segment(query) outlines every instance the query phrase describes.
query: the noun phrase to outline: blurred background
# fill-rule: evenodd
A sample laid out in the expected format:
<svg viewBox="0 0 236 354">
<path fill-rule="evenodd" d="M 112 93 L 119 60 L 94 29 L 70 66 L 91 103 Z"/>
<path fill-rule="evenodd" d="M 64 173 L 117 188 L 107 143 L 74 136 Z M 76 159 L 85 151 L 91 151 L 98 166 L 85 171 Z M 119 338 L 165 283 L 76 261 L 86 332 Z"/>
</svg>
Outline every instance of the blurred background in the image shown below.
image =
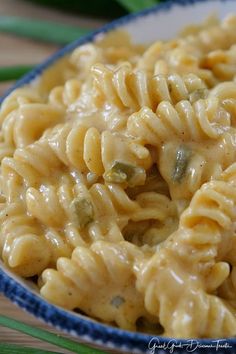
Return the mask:
<svg viewBox="0 0 236 354">
<path fill-rule="evenodd" d="M 13 82 L 27 72 L 35 65 L 43 61 L 60 47 L 101 26 L 107 22 L 124 15 L 150 7 L 162 0 L 0 0 L 0 96 L 11 86 Z"/>
<path fill-rule="evenodd" d="M 10 16 L 18 16 L 24 18 L 26 17 L 31 19 L 47 21 L 53 21 L 59 25 L 61 24 L 77 26 L 87 29 L 95 29 L 106 23 L 109 19 L 108 13 L 104 14 L 100 10 L 100 15 L 95 17 L 93 5 L 87 8 L 93 10 L 86 12 L 84 6 L 80 7 L 76 7 L 76 3 L 84 4 L 92 0 L 81 1 L 71 0 L 67 1 L 61 0 L 38 0 L 33 1 L 21 0 L 0 0 L 0 20 Z M 41 62 L 59 48 L 60 44 L 48 43 L 45 41 L 16 36 L 15 34 L 10 34 L 0 30 L 0 67 L 20 65 L 33 65 Z M 12 82 L 10 81 L 0 81 L 0 97 L 5 90 L 11 86 Z M 126 12 L 119 6 L 116 14 L 121 14 Z M 75 5 L 68 8 L 65 3 Z M 100 0 L 95 0 L 94 3 L 100 3 Z M 61 6 L 56 7 L 56 3 Z"/>
</svg>

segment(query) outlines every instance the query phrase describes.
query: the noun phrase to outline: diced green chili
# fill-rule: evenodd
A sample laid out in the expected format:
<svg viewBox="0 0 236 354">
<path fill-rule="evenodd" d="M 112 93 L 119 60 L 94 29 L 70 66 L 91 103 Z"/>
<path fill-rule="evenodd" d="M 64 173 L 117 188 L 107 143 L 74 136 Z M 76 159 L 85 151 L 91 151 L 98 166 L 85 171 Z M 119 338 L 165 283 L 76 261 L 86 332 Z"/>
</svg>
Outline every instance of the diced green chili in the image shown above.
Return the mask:
<svg viewBox="0 0 236 354">
<path fill-rule="evenodd" d="M 125 300 L 122 296 L 118 295 L 113 298 L 112 299 L 110 303 L 111 305 L 117 308 L 118 308 L 122 305 L 124 304 Z"/>
<path fill-rule="evenodd" d="M 182 145 L 177 149 L 176 154 L 175 163 L 173 172 L 172 177 L 173 181 L 176 182 L 181 183 L 181 182 L 185 175 L 187 168 L 191 155 L 191 151 L 187 146 L 183 145 Z"/>
<path fill-rule="evenodd" d="M 131 186 L 135 185 L 135 182 L 138 177 L 139 176 L 144 173 L 146 172 L 143 168 L 135 166 L 121 162 L 116 161 L 113 165 L 110 170 L 109 170 L 103 175 L 105 180 L 108 182 L 113 183 L 122 183 L 127 182 L 129 186 Z"/>
<path fill-rule="evenodd" d="M 85 198 L 75 198 L 72 203 L 73 205 L 74 213 L 76 217 L 76 221 L 78 224 L 79 228 L 82 228 L 89 224 L 89 223 L 93 221 L 94 217 L 94 213 L 93 206 L 91 202 Z"/>
<path fill-rule="evenodd" d="M 190 94 L 189 96 L 189 100 L 192 104 L 193 103 L 199 100 L 200 99 L 206 99 L 208 97 L 208 93 L 209 93 L 208 89 L 204 88 L 200 88 L 202 89 L 197 89 Z"/>
</svg>

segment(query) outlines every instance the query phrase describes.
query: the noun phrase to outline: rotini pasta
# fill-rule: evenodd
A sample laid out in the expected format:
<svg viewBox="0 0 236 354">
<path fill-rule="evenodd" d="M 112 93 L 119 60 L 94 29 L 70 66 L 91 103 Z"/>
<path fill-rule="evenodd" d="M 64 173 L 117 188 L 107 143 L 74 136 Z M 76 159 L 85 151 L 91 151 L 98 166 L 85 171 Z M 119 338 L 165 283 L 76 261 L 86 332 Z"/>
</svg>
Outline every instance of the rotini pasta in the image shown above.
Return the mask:
<svg viewBox="0 0 236 354">
<path fill-rule="evenodd" d="M 234 45 L 228 50 L 217 50 L 213 51 L 206 55 L 206 56 L 203 60 L 202 66 L 207 68 L 210 69 L 218 80 L 223 81 L 233 80 L 236 74 L 236 60 L 235 62 L 236 46 Z"/>
<path fill-rule="evenodd" d="M 125 63 L 114 70 L 110 69 L 101 64 L 93 66 L 91 70 L 94 78 L 94 84 L 97 94 L 100 98 L 100 102 L 110 103 L 121 108 L 131 109 L 132 111 L 136 111 L 145 105 L 155 111 L 159 102 L 166 100 L 175 103 L 190 97 L 194 100 L 194 95 L 198 89 L 198 94 L 203 96 L 207 94 L 206 84 L 194 74 L 189 74 L 182 77 L 176 74 L 169 75 L 166 77 L 162 75 L 156 75 L 151 77 L 144 71 L 138 70 L 134 71 L 129 63 Z"/>
<path fill-rule="evenodd" d="M 168 41 L 158 41 L 147 47 L 133 44 L 125 32 L 111 33 L 95 41 L 81 46 L 42 74 L 37 82 L 16 90 L 5 99 L 0 110 L 0 225 L 0 256 L 10 270 L 37 283 L 40 294 L 49 301 L 70 310 L 81 311 L 99 321 L 130 330 L 140 330 L 173 337 L 224 337 L 236 335 L 236 241 L 235 233 L 236 183 L 236 16 L 232 15 L 221 22 L 213 17 L 201 24 L 188 27 L 179 37 Z"/>
<path fill-rule="evenodd" d="M 19 109 L 15 110 L 10 114 L 6 117 L 2 125 L 2 133 L 4 137 L 5 142 L 9 145 L 15 147 L 23 147 L 28 145 L 39 139 L 43 132 L 48 128 L 58 123 L 62 120 L 61 112 L 53 108 L 49 105 L 43 104 L 35 104 L 26 104 L 22 105 Z"/>
<path fill-rule="evenodd" d="M 40 226 L 36 224 L 35 219 L 27 215 L 20 205 L 17 203 L 11 203 L 10 205 L 1 211 L 1 239 L 0 246 L 2 257 L 6 264 L 16 272 L 23 276 L 28 277 L 36 274 L 40 274 L 43 269 L 48 266 L 50 259 L 50 250 L 48 249 L 45 241 L 41 234 L 42 232 Z"/>
<path fill-rule="evenodd" d="M 72 309 L 79 307 L 86 313 L 97 318 L 104 320 L 109 323 L 114 322 L 124 328 L 134 330 L 138 318 L 143 317 L 149 317 L 147 311 L 145 310 L 142 297 L 135 288 L 132 267 L 133 258 L 137 258 L 139 251 L 135 247 L 125 242 L 114 244 L 110 244 L 103 241 L 98 241 L 93 244 L 91 249 L 80 247 L 74 249 L 71 259 L 64 258 L 60 258 L 57 263 L 57 271 L 53 269 L 46 270 L 42 275 L 42 281 L 43 285 L 41 291 L 46 298 L 61 306 Z M 108 292 L 107 287 L 110 289 Z"/>
</svg>

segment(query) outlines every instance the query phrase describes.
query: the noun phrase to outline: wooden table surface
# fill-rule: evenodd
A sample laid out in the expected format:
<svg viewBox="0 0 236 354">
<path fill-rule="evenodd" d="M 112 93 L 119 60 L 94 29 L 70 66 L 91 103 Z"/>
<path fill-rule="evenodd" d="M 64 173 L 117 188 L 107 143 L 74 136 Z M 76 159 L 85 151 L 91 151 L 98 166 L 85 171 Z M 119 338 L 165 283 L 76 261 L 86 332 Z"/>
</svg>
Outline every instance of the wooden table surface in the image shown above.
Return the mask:
<svg viewBox="0 0 236 354">
<path fill-rule="evenodd" d="M 10 35 L 0 34 L 0 65 L 29 64 L 35 64 L 39 63 L 59 48 L 54 45 L 36 42 L 26 39 L 20 38 Z M 66 24 L 76 24 L 82 27 L 93 28 L 97 28 L 106 22 L 105 21 L 85 18 L 62 13 L 58 11 L 53 10 L 33 4 L 29 2 L 21 0 L 0 0 L 0 15 L 11 15 L 28 17 L 32 18 L 57 21 Z M 37 340 L 30 337 L 8 329 L 0 327 L 0 342 L 16 343 L 28 346 L 40 348 L 60 352 L 66 354 L 71 352 L 64 350 L 59 351 L 57 347 Z M 24 321 L 25 323 L 47 329 L 53 331 L 52 328 L 45 325 L 30 315 L 21 310 L 11 303 L 0 294 L 0 314 L 10 316 L 18 320 Z M 7 83 L 5 84 L 0 84 L 0 97 L 4 92 L 4 91 L 12 85 L 12 83 Z"/>
</svg>

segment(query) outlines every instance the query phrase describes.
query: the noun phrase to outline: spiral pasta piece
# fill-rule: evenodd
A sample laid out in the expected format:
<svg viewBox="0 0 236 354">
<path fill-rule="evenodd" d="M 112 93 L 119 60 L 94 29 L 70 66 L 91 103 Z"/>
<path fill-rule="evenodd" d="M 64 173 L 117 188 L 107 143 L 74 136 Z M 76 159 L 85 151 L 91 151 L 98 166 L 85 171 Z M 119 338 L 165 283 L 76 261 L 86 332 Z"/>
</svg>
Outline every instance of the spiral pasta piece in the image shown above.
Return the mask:
<svg viewBox="0 0 236 354">
<path fill-rule="evenodd" d="M 235 58 L 236 52 L 236 46 L 234 45 L 228 50 L 219 50 L 212 51 L 207 54 L 203 60 L 202 65 L 204 67 L 210 69 L 218 80 L 223 81 L 233 80 L 233 79 L 236 74 L 236 62 Z"/>
<path fill-rule="evenodd" d="M 56 304 L 70 309 L 77 308 L 83 310 L 86 314 L 91 315 L 110 323 L 114 322 L 124 329 L 135 329 L 137 318 L 148 316 L 144 306 L 142 297 L 135 288 L 134 277 L 132 270 L 133 258 L 140 256 L 139 251 L 132 245 L 126 242 L 121 242 L 113 245 L 103 241 L 98 241 L 92 245 L 90 249 L 78 247 L 74 250 L 71 259 L 60 258 L 57 263 L 57 270 L 49 269 L 43 272 L 42 281 L 41 294 L 46 298 Z"/>
<path fill-rule="evenodd" d="M 79 98 L 81 90 L 81 82 L 77 79 L 69 79 L 71 80 L 67 80 L 64 86 L 60 86 L 53 88 L 49 95 L 48 100 L 51 105 L 59 108 L 65 110 L 69 109 L 69 111 L 73 111 L 73 108 Z"/>
<path fill-rule="evenodd" d="M 24 277 L 28 277 L 40 274 L 42 270 L 49 266 L 54 266 L 59 257 L 71 257 L 72 249 L 70 242 L 70 238 L 66 237 L 68 230 L 65 234 L 52 228 L 44 229 L 36 221 L 35 217 L 31 215 L 27 215 L 19 203 L 13 203 L 2 209 L 0 216 L 1 221 L 0 248 L 3 259 L 10 269 Z M 30 248 L 31 252 L 28 251 Z"/>
<path fill-rule="evenodd" d="M 47 141 L 43 140 L 32 144 L 24 148 L 20 148 L 16 150 L 13 157 L 7 157 L 3 159 L 2 164 L 2 174 L 6 182 L 9 177 L 13 175 L 18 176 L 25 181 L 26 185 L 33 186 L 40 184 L 40 179 L 44 176 L 50 177 L 54 176 L 56 170 L 60 168 L 62 164 L 61 163 L 56 156 L 49 146 Z M 7 193 L 10 192 L 9 190 L 5 192 Z"/>
<path fill-rule="evenodd" d="M 141 46 L 137 46 L 132 43 L 130 38 L 125 31 L 121 30 L 116 30 L 116 31 L 109 33 L 104 37 L 94 43 L 88 43 L 77 48 L 73 51 L 70 57 L 70 63 L 76 68 L 79 78 L 83 83 L 89 74 L 90 70 L 93 64 L 100 63 L 114 65 L 128 60 L 132 63 L 136 63 L 138 57 L 139 57 L 143 50 Z"/>
<path fill-rule="evenodd" d="M 85 125 L 81 124 L 74 125 L 66 124 L 61 126 L 57 126 L 47 136 L 50 146 L 57 156 L 65 165 L 73 167 L 82 172 L 91 172 L 96 175 L 101 176 L 106 171 L 111 169 L 115 161 L 124 163 L 133 166 L 140 166 L 143 170 L 140 169 L 141 183 L 145 177 L 145 169 L 149 168 L 151 164 L 151 157 L 149 151 L 144 147 L 139 139 L 130 139 L 120 134 L 107 131 L 101 133 L 94 127 L 89 128 Z"/>
<path fill-rule="evenodd" d="M 132 111 L 136 111 L 142 107 L 145 106 L 155 110 L 160 102 L 164 100 L 174 103 L 187 99 L 192 95 L 198 91 L 198 95 L 202 94 L 203 96 L 207 94 L 206 86 L 203 81 L 193 74 L 189 74 L 182 77 L 176 74 L 172 74 L 167 76 L 161 75 L 150 76 L 145 71 L 139 70 L 134 71 L 131 66 L 131 65 L 124 63 L 114 70 L 109 68 L 101 64 L 94 65 L 91 70 L 94 78 L 94 85 L 97 93 L 103 101 L 107 102 L 124 109 L 131 109 Z"/>
<path fill-rule="evenodd" d="M 16 110 L 15 110 L 6 117 L 2 125 L 2 133 L 6 144 L 13 147 L 17 147 L 21 148 L 31 144 L 40 138 L 46 129 L 58 123 L 62 120 L 62 116 L 60 111 L 49 105 L 45 104 L 37 103 L 32 104 L 25 104 L 21 106 Z"/>
<path fill-rule="evenodd" d="M 1 225 L 0 242 L 0 248 L 2 257 L 6 264 L 17 273 L 23 276 L 27 277 L 39 274 L 48 266 L 50 259 L 50 251 L 48 250 L 46 242 L 43 236 L 42 231 L 39 226 L 36 225 L 34 218 L 26 215 L 21 205 L 16 203 L 8 206 L 3 209 L 0 214 Z"/>
<path fill-rule="evenodd" d="M 103 62 L 103 56 L 102 52 L 100 48 L 93 44 L 85 44 L 74 50 L 70 58 L 70 62 L 75 66 L 79 74 L 79 78 L 84 81 L 87 76 L 92 65 L 96 63 L 97 62 Z"/>
<path fill-rule="evenodd" d="M 18 180 L 12 179 L 10 186 L 10 196 L 7 195 L 7 206 L 3 206 L 2 214 L 5 219 L 2 223 L 1 232 L 1 239 L 3 251 L 3 259 L 7 262 L 9 257 L 9 267 L 20 273 L 24 272 L 23 275 L 27 276 L 38 274 L 37 265 L 43 269 L 48 265 L 54 266 L 59 257 L 70 257 L 74 247 L 78 245 L 85 245 L 90 241 L 86 239 L 86 235 L 82 236 L 76 221 L 76 215 L 73 208 L 73 203 L 78 195 L 78 192 L 70 180 L 63 178 L 57 190 L 54 186 L 44 187 L 41 191 L 32 187 L 24 189 L 19 192 L 17 189 Z M 30 242 L 35 242 L 35 252 L 34 256 L 25 256 L 26 249 L 30 246 Z M 46 247 L 45 256 L 47 255 L 47 264 L 41 262 L 40 253 L 40 248 Z M 11 261 L 12 257 L 16 259 L 18 252 L 17 266 Z M 36 261 L 36 266 L 30 268 L 27 264 Z M 17 214 L 11 217 L 12 212 Z M 86 191 L 86 187 L 82 188 Z M 17 213 L 19 208 L 19 216 Z M 37 225 L 33 229 L 33 225 Z M 37 246 L 39 251 L 37 252 Z"/>
<path fill-rule="evenodd" d="M 142 138 L 146 144 L 150 144 L 158 147 L 165 142 L 172 140 L 174 138 L 178 138 L 182 141 L 192 140 L 197 142 L 207 138 L 216 139 L 226 130 L 230 128 L 230 114 L 222 108 L 217 99 L 212 98 L 205 100 L 199 100 L 192 105 L 191 105 L 189 101 L 181 101 L 174 107 L 170 102 L 162 101 L 157 108 L 156 113 L 152 112 L 149 108 L 145 107 L 138 112 L 131 115 L 128 120 L 127 125 L 128 132 L 134 136 L 138 136 Z"/>
<path fill-rule="evenodd" d="M 73 200 L 76 196 L 73 189 L 74 185 L 62 184 L 57 187 L 53 185 L 49 185 L 44 187 L 41 191 L 35 188 L 31 187 L 26 190 L 26 196 L 25 194 L 27 210 L 30 214 L 45 225 L 49 227 L 56 228 L 63 226 L 67 222 L 71 221 L 71 209 L 70 205 Z"/>
<path fill-rule="evenodd" d="M 15 90 L 6 98 L 1 106 L 0 115 L 0 123 L 2 124 L 6 118 L 9 114 L 25 104 L 37 103 L 41 103 L 44 101 L 43 100 L 37 91 L 38 90 L 34 90 L 30 87 L 22 87 L 24 88 L 19 88 Z"/>
<path fill-rule="evenodd" d="M 216 97 L 222 104 L 222 105 L 226 111 L 228 111 L 231 116 L 231 124 L 234 128 L 236 125 L 236 110 L 235 106 L 236 102 L 236 84 L 233 80 L 228 82 L 224 82 L 219 84 L 213 89 L 211 91 L 210 95 Z"/>
</svg>

